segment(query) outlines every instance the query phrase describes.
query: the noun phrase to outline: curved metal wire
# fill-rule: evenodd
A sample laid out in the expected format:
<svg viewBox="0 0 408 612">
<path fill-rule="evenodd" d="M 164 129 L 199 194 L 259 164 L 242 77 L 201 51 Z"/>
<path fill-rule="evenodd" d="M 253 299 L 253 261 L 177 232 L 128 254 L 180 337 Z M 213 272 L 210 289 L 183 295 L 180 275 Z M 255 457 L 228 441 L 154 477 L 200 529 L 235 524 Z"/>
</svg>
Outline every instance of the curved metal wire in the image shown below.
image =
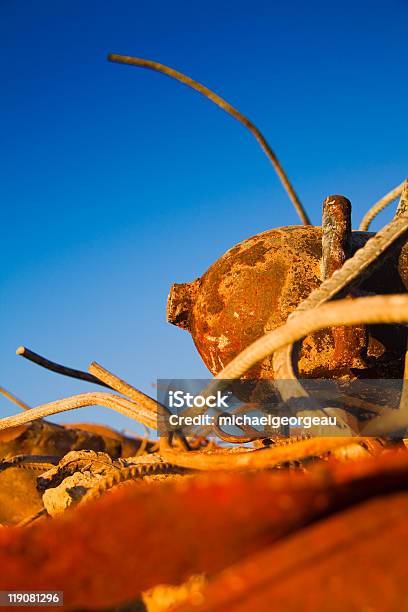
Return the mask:
<svg viewBox="0 0 408 612">
<path fill-rule="evenodd" d="M 371 207 L 364 216 L 360 224 L 359 229 L 361 231 L 367 231 L 371 223 L 376 216 L 402 193 L 406 181 L 404 181 L 384 196 Z"/>
<path fill-rule="evenodd" d="M 303 224 L 307 225 L 311 224 L 310 220 L 293 187 L 276 155 L 273 151 L 263 135 L 257 127 L 245 116 L 217 94 L 205 86 L 180 72 L 160 63 L 142 58 L 126 56 L 115 54 L 110 54 L 107 59 L 112 62 L 131 65 L 148 69 L 160 72 L 194 89 L 200 93 L 238 121 L 248 129 L 258 142 L 268 158 L 271 162 L 278 176 L 297 212 Z"/>
</svg>

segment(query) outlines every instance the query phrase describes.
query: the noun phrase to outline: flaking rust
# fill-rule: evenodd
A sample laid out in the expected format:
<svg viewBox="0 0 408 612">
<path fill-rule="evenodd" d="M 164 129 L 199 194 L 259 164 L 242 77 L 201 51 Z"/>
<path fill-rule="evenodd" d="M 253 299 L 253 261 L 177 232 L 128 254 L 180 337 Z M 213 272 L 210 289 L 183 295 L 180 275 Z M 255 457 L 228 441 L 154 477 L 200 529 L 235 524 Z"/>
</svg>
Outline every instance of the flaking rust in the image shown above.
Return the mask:
<svg viewBox="0 0 408 612">
<path fill-rule="evenodd" d="M 206 366 L 215 375 L 244 349 L 261 336 L 285 323 L 288 317 L 304 299 L 374 235 L 368 232 L 351 231 L 351 203 L 343 196 L 331 196 L 325 200 L 323 215 L 323 228 L 315 226 L 291 226 L 268 230 L 245 240 L 232 248 L 221 257 L 199 278 L 190 283 L 175 283 L 170 290 L 167 308 L 168 321 L 189 331 Z M 299 375 L 303 377 L 365 377 L 400 377 L 402 373 L 402 359 L 406 345 L 406 332 L 400 326 L 374 326 L 330 329 L 314 333 L 304 338 L 299 350 Z M 362 282 L 356 295 L 404 293 L 408 286 L 408 246 L 404 243 L 389 258 L 382 258 L 381 263 L 366 281 Z M 269 356 L 246 373 L 246 378 L 273 378 L 272 360 Z"/>
</svg>

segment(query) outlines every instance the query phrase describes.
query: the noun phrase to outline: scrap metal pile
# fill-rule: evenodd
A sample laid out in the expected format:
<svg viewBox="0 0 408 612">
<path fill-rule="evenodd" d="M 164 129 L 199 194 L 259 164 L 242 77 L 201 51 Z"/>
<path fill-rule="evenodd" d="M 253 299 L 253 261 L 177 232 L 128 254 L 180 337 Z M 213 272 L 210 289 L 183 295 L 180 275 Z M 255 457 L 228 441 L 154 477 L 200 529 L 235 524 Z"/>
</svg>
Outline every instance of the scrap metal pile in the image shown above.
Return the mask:
<svg viewBox="0 0 408 612">
<path fill-rule="evenodd" d="M 253 447 L 238 445 L 226 448 L 204 439 L 175 440 L 171 447 L 165 439 L 158 442 L 124 436 L 106 427 L 82 424 L 62 426 L 39 420 L 2 431 L 0 475 L 0 560 L 2 589 L 64 591 L 64 607 L 75 610 L 319 610 L 404 609 L 408 601 L 406 586 L 406 559 L 408 495 L 408 454 L 403 441 L 380 438 L 327 438 L 258 440 Z"/>
<path fill-rule="evenodd" d="M 0 589 L 23 591 L 64 591 L 64 607 L 74 610 L 224 611 L 255 610 L 399 610 L 408 608 L 406 549 L 408 541 L 408 454 L 404 439 L 408 424 L 408 371 L 406 326 L 408 319 L 408 185 L 406 181 L 375 205 L 374 212 L 401 195 L 395 218 L 376 235 L 365 232 L 374 213 L 370 212 L 359 232 L 352 232 L 350 201 L 339 195 L 324 200 L 322 228 L 309 225 L 266 231 L 231 249 L 198 280 L 172 287 L 168 304 L 168 320 L 191 332 L 197 347 L 214 378 L 202 394 L 207 395 L 223 388 L 224 380 L 273 380 L 283 405 L 297 415 L 310 411 L 310 399 L 302 379 L 321 378 L 348 381 L 361 378 L 400 379 L 399 409 L 393 410 L 385 403 L 346 398 L 341 407 L 323 403 L 316 412 L 337 415 L 337 435 L 279 436 L 243 428 L 242 435 L 220 430 L 141 437 L 125 435 L 103 425 L 76 423 L 62 426 L 47 419 L 53 415 L 85 406 L 105 406 L 154 431 L 169 409 L 94 362 L 86 373 L 56 364 L 21 346 L 17 353 L 56 372 L 103 386 L 105 391 L 92 391 L 33 408 L 2 390 L 22 411 L 0 422 Z M 249 128 L 270 158 L 305 223 L 309 220 L 274 154 L 259 131 L 233 107 L 188 77 L 147 60 L 111 56 L 112 60 L 157 69 L 199 90 Z"/>
</svg>

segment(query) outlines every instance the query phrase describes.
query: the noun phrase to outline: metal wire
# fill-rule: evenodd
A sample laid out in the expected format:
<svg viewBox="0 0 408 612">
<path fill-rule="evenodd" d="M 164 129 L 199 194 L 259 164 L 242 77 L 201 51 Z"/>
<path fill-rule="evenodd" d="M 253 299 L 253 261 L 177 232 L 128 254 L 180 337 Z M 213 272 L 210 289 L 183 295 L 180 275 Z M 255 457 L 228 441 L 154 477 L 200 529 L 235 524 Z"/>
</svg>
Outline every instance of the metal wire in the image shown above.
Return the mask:
<svg viewBox="0 0 408 612">
<path fill-rule="evenodd" d="M 196 90 L 233 117 L 248 129 L 255 138 L 271 162 L 278 176 L 297 212 L 303 224 L 308 225 L 312 224 L 293 187 L 276 155 L 258 128 L 245 116 L 217 94 L 208 88 L 182 73 L 160 63 L 153 61 L 136 57 L 132 57 L 115 54 L 110 54 L 107 59 L 112 62 L 131 65 L 148 69 L 160 72 Z"/>
</svg>

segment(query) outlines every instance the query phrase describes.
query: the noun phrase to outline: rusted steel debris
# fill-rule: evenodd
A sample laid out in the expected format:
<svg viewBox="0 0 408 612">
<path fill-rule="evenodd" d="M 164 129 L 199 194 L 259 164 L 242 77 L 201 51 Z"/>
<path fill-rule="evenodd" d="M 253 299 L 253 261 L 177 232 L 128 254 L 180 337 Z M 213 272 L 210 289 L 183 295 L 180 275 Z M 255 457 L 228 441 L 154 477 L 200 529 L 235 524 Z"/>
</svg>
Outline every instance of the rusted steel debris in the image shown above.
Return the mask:
<svg viewBox="0 0 408 612">
<path fill-rule="evenodd" d="M 405 451 L 395 451 L 375 458 L 344 463 L 319 463 L 305 471 L 281 471 L 274 473 L 221 474 L 209 476 L 195 476 L 161 485 L 134 484 L 114 491 L 97 501 L 83 505 L 52 520 L 43 520 L 29 527 L 0 530 L 0 564 L 8 567 L 7 577 L 0 577 L 12 589 L 64 589 L 67 608 L 113 606 L 133 599 L 156 584 L 177 584 L 195 574 L 205 572 L 216 585 L 217 572 L 273 545 L 279 547 L 291 533 L 299 533 L 301 539 L 305 525 L 314 524 L 326 533 L 330 531 L 330 524 L 325 528 L 328 517 L 347 508 L 360 508 L 363 501 L 406 490 L 408 483 L 408 456 Z M 383 504 L 383 522 L 392 521 L 394 506 Z M 361 522 L 354 522 L 355 535 L 366 533 L 367 519 L 362 517 Z M 321 540 L 311 541 L 309 553 L 313 558 L 313 550 L 323 555 Z M 357 575 L 363 570 L 364 560 L 354 558 Z M 352 599 L 354 593 L 350 591 L 343 596 Z M 82 562 L 85 549 L 87 553 L 87 563 Z M 280 587 L 272 582 L 269 590 Z M 371 589 L 364 589 L 367 598 Z M 257 597 L 256 588 L 251 595 Z"/>
<path fill-rule="evenodd" d="M 296 396 L 308 397 L 297 377 L 352 379 L 362 377 L 405 379 L 399 412 L 384 415 L 382 407 L 349 397 L 350 410 L 361 407 L 375 416 L 368 424 L 341 412 L 342 436 L 302 438 L 262 437 L 248 425 L 239 436 L 215 428 L 216 434 L 235 446 L 223 447 L 204 433 L 187 437 L 180 432 L 153 440 L 123 435 L 104 426 L 89 424 L 55 425 L 44 418 L 83 406 L 105 405 L 151 429 L 169 409 L 93 361 L 87 372 L 57 364 L 22 346 L 16 353 L 55 372 L 104 386 L 111 391 L 86 393 L 32 408 L 5 390 L 0 391 L 25 411 L 0 420 L 0 568 L 0 590 L 64 590 L 64 607 L 74 610 L 99 609 L 195 610 L 388 610 L 408 608 L 405 553 L 408 535 L 405 518 L 408 507 L 408 450 L 400 435 L 391 439 L 383 433 L 403 433 L 408 427 L 406 404 L 407 357 L 408 289 L 408 182 L 404 183 L 377 203 L 361 223 L 365 228 L 380 209 L 401 193 L 396 218 L 376 235 L 351 229 L 351 203 L 341 195 L 330 196 L 324 201 L 322 228 L 309 225 L 268 230 L 233 247 L 194 282 L 173 284 L 168 301 L 168 321 L 190 332 L 205 364 L 215 376 L 209 388 L 224 384 L 222 378 L 289 379 L 298 383 Z M 110 55 L 109 60 L 163 72 L 200 92 L 250 129 L 272 163 L 305 225 L 310 221 L 280 163 L 260 131 L 245 116 L 206 87 L 167 66 L 138 58 Z M 288 403 L 292 395 L 280 386 L 281 401 Z M 297 361 L 291 348 L 299 342 Z M 383 437 L 364 437 L 379 431 Z"/>
<path fill-rule="evenodd" d="M 222 572 L 207 584 L 203 584 L 200 590 L 188 594 L 182 605 L 175 607 L 173 612 L 226 612 L 230 610 L 237 612 L 257 611 L 314 612 L 318 610 L 337 612 L 367 610 L 377 611 L 406 609 L 408 605 L 408 594 L 405 586 L 406 578 L 406 550 L 408 531 L 406 516 L 408 509 L 408 493 L 397 492 L 389 496 L 371 500 L 298 531 L 274 545 L 253 554 Z"/>
<path fill-rule="evenodd" d="M 260 337 L 283 324 L 300 303 L 319 287 L 326 273 L 322 269 L 322 239 L 327 233 L 317 226 L 281 228 L 264 232 L 246 240 L 231 249 L 209 268 L 205 274 L 191 283 L 175 284 L 170 291 L 167 316 L 169 321 L 189 331 L 204 362 L 213 374 L 217 374 L 242 351 Z M 350 365 L 357 377 L 359 371 L 367 378 L 401 377 L 406 343 L 406 332 L 400 328 L 376 328 L 368 329 L 367 338 L 361 347 L 362 338 L 358 342 Z M 332 329 L 308 336 L 303 340 L 299 354 L 298 368 L 300 377 L 337 377 L 343 373 L 344 363 L 339 364 L 334 357 L 336 350 Z M 398 242 L 395 251 L 358 287 L 364 295 L 405 293 L 408 286 L 407 243 Z M 250 369 L 245 376 L 249 378 L 274 378 L 274 371 L 269 358 Z M 343 256 L 352 255 L 366 243 L 372 235 L 361 232 L 351 232 L 351 242 Z"/>
<path fill-rule="evenodd" d="M 346 198 L 334 195 L 327 197 L 323 204 L 322 229 L 322 280 L 329 278 L 342 267 L 345 262 L 352 254 L 351 202 Z M 339 326 L 332 329 L 332 336 L 334 344 L 331 366 L 339 376 L 346 375 L 350 376 L 352 367 L 362 368 L 366 366 L 362 357 L 364 352 L 368 353 L 367 333 L 364 327 L 351 327 Z"/>
</svg>

